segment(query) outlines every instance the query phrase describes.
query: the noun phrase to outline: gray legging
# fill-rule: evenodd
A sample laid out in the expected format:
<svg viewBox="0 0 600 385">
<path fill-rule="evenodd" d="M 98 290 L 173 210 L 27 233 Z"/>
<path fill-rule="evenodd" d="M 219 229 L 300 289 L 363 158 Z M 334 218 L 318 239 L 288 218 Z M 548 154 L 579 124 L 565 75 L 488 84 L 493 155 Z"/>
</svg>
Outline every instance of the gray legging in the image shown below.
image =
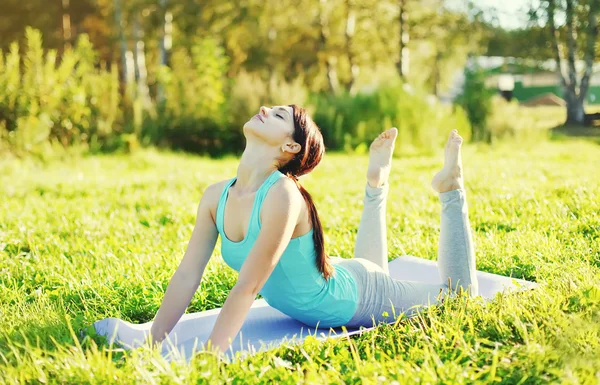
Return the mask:
<svg viewBox="0 0 600 385">
<path fill-rule="evenodd" d="M 389 274 L 386 229 L 386 200 L 389 189 L 389 183 L 379 188 L 373 188 L 367 182 L 365 191 L 364 206 L 357 236 L 354 259 L 332 257 L 332 263 L 340 264 L 347 268 L 356 279 L 359 295 L 359 305 L 357 311 L 346 326 L 351 327 L 365 326 L 369 327 L 380 321 L 391 322 L 403 312 L 408 316 L 418 307 L 436 303 L 441 292 L 445 296 L 449 291 L 449 278 L 453 294 L 461 287 L 472 296 L 478 296 L 478 286 L 475 256 L 468 216 L 468 208 L 464 189 L 453 190 L 438 194 L 441 205 L 441 224 L 437 263 L 440 273 L 440 284 L 434 284 L 415 281 L 394 279 Z"/>
</svg>

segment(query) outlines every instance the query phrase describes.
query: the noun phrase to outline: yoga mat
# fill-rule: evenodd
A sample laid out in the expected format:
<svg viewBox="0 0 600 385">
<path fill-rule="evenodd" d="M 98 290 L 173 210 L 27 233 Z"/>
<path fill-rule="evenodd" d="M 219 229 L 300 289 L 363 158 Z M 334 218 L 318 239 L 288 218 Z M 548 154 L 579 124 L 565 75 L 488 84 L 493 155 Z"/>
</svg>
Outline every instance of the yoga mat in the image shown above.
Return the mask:
<svg viewBox="0 0 600 385">
<path fill-rule="evenodd" d="M 301 343 L 309 335 L 321 340 L 352 335 L 373 329 L 375 327 L 347 328 L 347 333 L 340 328 L 310 327 L 288 316 L 269 306 L 263 298 L 254 302 L 242 327 L 223 359 L 228 362 L 274 348 L 284 343 L 291 344 Z M 183 315 L 175 327 L 163 342 L 161 354 L 168 361 L 176 359 L 189 362 L 194 353 L 200 351 L 210 336 L 221 308 L 217 308 L 206 311 Z M 116 342 L 126 349 L 134 349 L 142 345 L 151 328 L 152 321 L 141 324 L 135 324 L 116 318 L 107 318 L 93 323 L 97 333 L 108 338 L 109 342 Z M 390 275 L 397 279 L 435 283 L 439 282 L 438 262 L 407 255 L 396 258 L 389 263 Z M 535 288 L 540 284 L 519 279 L 478 271 L 479 295 L 490 302 L 498 292 L 515 292 Z M 237 358 L 236 352 L 241 352 Z"/>
</svg>

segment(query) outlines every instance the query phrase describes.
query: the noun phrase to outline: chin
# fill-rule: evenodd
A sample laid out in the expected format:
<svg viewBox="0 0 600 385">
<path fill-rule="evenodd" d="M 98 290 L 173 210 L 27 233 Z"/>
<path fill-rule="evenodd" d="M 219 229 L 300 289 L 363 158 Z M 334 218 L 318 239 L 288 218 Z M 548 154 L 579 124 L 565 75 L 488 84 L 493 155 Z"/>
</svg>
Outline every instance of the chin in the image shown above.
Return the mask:
<svg viewBox="0 0 600 385">
<path fill-rule="evenodd" d="M 247 130 L 254 130 L 254 129 L 253 125 L 251 121 L 246 121 L 248 122 L 244 123 L 243 128 L 244 133 Z"/>
<path fill-rule="evenodd" d="M 251 133 L 252 135 L 256 136 L 260 136 L 261 135 L 260 130 L 257 126 L 257 122 L 256 122 L 251 119 L 245 123 L 242 130 L 245 136 L 246 136 Z"/>
</svg>

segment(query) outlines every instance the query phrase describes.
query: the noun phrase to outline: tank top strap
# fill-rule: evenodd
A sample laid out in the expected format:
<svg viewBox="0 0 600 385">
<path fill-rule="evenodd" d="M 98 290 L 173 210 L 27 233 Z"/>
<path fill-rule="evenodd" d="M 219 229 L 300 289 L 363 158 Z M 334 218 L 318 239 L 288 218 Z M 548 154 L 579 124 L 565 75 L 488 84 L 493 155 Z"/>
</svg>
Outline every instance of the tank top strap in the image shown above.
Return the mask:
<svg viewBox="0 0 600 385">
<path fill-rule="evenodd" d="M 265 181 L 259 189 L 256 194 L 252 215 L 250 222 L 250 232 L 254 234 L 254 235 L 258 235 L 261 226 L 260 219 L 260 212 L 262 205 L 271 186 L 281 178 L 286 176 L 278 170 L 275 170 Z"/>
<path fill-rule="evenodd" d="M 280 178 L 286 176 L 278 170 L 275 170 L 263 183 L 259 188 L 256 193 L 250 219 L 249 229 L 249 233 L 257 235 L 260 228 L 260 219 L 259 217 L 260 209 L 265 198 L 269 188 Z M 225 205 L 228 195 L 228 190 L 238 177 L 232 177 L 225 185 L 221 193 L 216 213 L 216 226 L 218 231 L 222 236 L 224 233 L 224 215 Z"/>
<path fill-rule="evenodd" d="M 220 196 L 217 209 L 216 216 L 216 226 L 219 233 L 222 234 L 224 233 L 223 226 L 224 221 L 223 216 L 224 218 L 224 209 L 226 200 L 228 195 L 228 191 L 230 187 L 235 181 L 237 177 L 232 177 L 225 185 Z"/>
</svg>

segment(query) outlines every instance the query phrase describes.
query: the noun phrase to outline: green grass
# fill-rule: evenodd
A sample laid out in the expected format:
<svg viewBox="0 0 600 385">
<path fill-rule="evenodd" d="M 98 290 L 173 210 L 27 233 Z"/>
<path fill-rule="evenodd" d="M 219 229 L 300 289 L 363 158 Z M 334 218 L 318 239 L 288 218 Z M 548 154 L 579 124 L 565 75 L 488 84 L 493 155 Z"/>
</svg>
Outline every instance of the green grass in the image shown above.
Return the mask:
<svg viewBox="0 0 600 385">
<path fill-rule="evenodd" d="M 137 323 L 151 321 L 160 306 L 167 285 L 184 252 L 193 227 L 197 205 L 206 185 L 235 176 L 238 159 L 213 160 L 186 155 L 145 150 L 131 155 L 105 155 L 41 165 L 30 160 L 0 161 L 0 384 L 29 383 L 249 383 L 278 382 L 288 384 L 313 383 L 481 383 L 531 384 L 538 383 L 597 384 L 600 379 L 600 146 L 590 142 L 571 140 L 562 142 L 541 142 L 527 146 L 503 145 L 493 149 L 484 146 L 464 145 L 463 156 L 468 201 L 479 270 L 541 282 L 542 286 L 534 291 L 501 296 L 488 306 L 461 297 L 427 309 L 417 319 L 403 319 L 352 339 L 332 339 L 323 343 L 310 338 L 301 346 L 283 346 L 236 363 L 225 364 L 208 355 L 198 355 L 189 366 L 161 361 L 158 352 L 109 350 L 99 337 L 80 339 L 77 330 L 101 318 L 118 317 Z M 387 216 L 390 259 L 405 254 L 436 260 L 440 203 L 428 183 L 442 163 L 442 152 L 435 156 L 394 159 Z M 328 254 L 351 258 L 362 206 L 367 156 L 327 154 L 320 166 L 302 182 L 315 199 L 323 223 Z M 222 263 L 219 241 L 199 288 L 186 312 L 195 312 L 222 306 L 238 274 Z"/>
</svg>

